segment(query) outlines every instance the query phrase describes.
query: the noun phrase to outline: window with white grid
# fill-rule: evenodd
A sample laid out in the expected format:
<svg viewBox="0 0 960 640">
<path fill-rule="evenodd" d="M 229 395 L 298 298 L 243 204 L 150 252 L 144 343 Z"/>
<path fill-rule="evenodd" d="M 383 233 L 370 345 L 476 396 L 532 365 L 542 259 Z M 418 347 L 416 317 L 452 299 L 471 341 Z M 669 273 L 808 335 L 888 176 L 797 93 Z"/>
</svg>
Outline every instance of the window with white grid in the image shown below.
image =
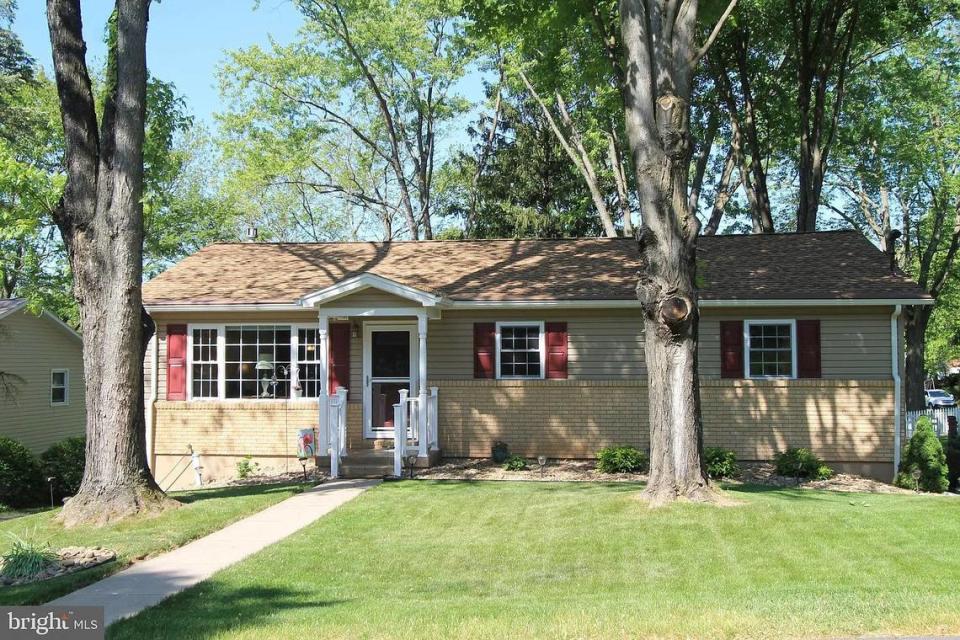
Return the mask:
<svg viewBox="0 0 960 640">
<path fill-rule="evenodd" d="M 304 398 L 314 398 L 319 397 L 322 389 L 320 370 L 320 341 L 318 328 L 298 329 L 297 365 L 299 369 L 300 382 Z"/>
<path fill-rule="evenodd" d="M 498 372 L 500 378 L 542 378 L 543 368 L 543 323 L 499 323 L 497 327 L 498 345 Z"/>
<path fill-rule="evenodd" d="M 219 372 L 217 344 L 218 340 L 218 330 L 214 328 L 195 328 L 192 332 L 192 360 L 191 368 L 192 398 L 219 398 Z"/>
<path fill-rule="evenodd" d="M 789 378 L 795 376 L 795 362 L 794 325 L 793 321 L 747 321 L 745 325 L 748 378 Z"/>
</svg>

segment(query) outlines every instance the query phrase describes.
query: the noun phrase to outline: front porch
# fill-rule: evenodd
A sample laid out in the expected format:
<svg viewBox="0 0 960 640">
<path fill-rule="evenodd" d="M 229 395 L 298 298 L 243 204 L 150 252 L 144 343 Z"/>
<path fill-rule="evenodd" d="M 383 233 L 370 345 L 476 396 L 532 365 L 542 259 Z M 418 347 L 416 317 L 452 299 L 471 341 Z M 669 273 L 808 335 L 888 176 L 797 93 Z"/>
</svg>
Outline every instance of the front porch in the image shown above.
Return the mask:
<svg viewBox="0 0 960 640">
<path fill-rule="evenodd" d="M 400 475 L 410 466 L 427 467 L 440 459 L 438 420 L 438 388 L 427 386 L 428 374 L 427 340 L 429 319 L 440 319 L 439 297 L 369 274 L 365 274 L 302 298 L 301 305 L 316 308 L 318 315 L 319 389 L 317 465 L 329 469 L 331 477 L 348 477 Z"/>
</svg>

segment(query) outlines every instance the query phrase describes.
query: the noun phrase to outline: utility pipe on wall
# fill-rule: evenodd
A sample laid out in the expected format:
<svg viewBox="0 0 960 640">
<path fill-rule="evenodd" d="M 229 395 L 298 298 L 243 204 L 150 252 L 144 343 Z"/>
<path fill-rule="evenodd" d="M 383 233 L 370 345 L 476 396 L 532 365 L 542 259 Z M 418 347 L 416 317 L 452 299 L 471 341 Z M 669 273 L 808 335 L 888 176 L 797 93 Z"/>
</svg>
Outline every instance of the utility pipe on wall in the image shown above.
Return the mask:
<svg viewBox="0 0 960 640">
<path fill-rule="evenodd" d="M 892 371 L 894 386 L 894 467 L 893 474 L 895 479 L 900 465 L 901 447 L 901 402 L 902 394 L 901 389 L 902 385 L 900 373 L 900 366 L 901 356 L 899 322 L 903 306 L 897 303 L 891 316 L 891 351 Z"/>
</svg>

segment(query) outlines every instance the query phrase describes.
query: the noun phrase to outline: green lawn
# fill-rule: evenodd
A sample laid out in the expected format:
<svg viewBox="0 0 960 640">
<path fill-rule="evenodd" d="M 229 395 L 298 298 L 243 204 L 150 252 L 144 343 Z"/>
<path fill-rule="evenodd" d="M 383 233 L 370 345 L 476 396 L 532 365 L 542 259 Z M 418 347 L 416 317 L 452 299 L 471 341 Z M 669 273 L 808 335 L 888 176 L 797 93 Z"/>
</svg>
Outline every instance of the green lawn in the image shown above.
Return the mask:
<svg viewBox="0 0 960 640">
<path fill-rule="evenodd" d="M 685 504 L 652 511 L 636 499 L 637 485 L 434 482 L 385 483 L 289 538 L 164 603 L 110 629 L 112 640 L 152 637 L 227 638 L 631 638 L 641 636 L 733 638 L 841 636 L 873 632 L 960 632 L 960 498 L 843 494 L 792 489 L 732 488 L 730 494 L 745 504 L 726 508 Z"/>
<path fill-rule="evenodd" d="M 47 541 L 54 548 L 69 546 L 101 546 L 115 550 L 118 554 L 117 560 L 92 569 L 41 582 L 21 586 L 0 588 L 0 605 L 40 604 L 70 592 L 126 567 L 134 559 L 172 549 L 217 530 L 237 520 L 274 504 L 300 490 L 299 485 L 279 485 L 275 484 L 198 490 L 170 494 L 185 505 L 180 508 L 151 517 L 133 518 L 99 529 L 82 527 L 66 530 L 53 520 L 59 510 L 50 510 L 0 522 L 0 552 L 5 552 L 12 542 L 7 533 L 12 533 L 25 539 Z"/>
</svg>

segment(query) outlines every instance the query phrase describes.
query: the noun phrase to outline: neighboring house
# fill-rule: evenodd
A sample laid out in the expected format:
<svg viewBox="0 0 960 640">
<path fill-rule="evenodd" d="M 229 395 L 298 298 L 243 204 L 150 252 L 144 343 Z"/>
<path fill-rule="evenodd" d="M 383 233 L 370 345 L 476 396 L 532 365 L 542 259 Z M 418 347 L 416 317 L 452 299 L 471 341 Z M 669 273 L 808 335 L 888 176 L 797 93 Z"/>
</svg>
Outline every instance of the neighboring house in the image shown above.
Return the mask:
<svg viewBox="0 0 960 640">
<path fill-rule="evenodd" d="M 216 244 L 203 249 L 144 286 L 144 302 L 159 328 L 147 356 L 148 440 L 155 475 L 163 477 L 191 445 L 201 454 L 207 477 L 229 476 L 240 456 L 252 455 L 264 466 L 300 468 L 293 456 L 297 429 L 320 424 L 320 452 L 334 435 L 339 410 L 317 410 L 337 388 L 349 389 L 342 452 L 347 474 L 371 469 L 348 466 L 376 458 L 379 446 L 389 468 L 394 410 L 403 389 L 429 410 L 413 416 L 411 434 L 421 465 L 443 457 L 487 457 L 495 440 L 507 441 L 511 451 L 529 457 L 588 458 L 608 444 L 648 445 L 647 379 L 641 309 L 634 295 L 640 260 L 636 242 L 629 239 L 574 239 L 301 244 Z M 809 447 L 836 469 L 891 479 L 900 431 L 901 310 L 903 305 L 932 304 L 928 295 L 901 273 L 890 273 L 888 258 L 855 231 L 802 234 L 703 237 L 698 256 L 701 308 L 699 362 L 705 445 L 731 447 L 742 461 L 766 460 L 787 447 Z"/>
<path fill-rule="evenodd" d="M 51 313 L 44 311 L 38 316 L 28 310 L 25 299 L 0 299 L 0 387 L 0 435 L 19 441 L 35 452 L 40 453 L 52 444 L 68 437 L 82 435 L 85 431 L 85 407 L 82 344 L 80 335 Z"/>
</svg>

